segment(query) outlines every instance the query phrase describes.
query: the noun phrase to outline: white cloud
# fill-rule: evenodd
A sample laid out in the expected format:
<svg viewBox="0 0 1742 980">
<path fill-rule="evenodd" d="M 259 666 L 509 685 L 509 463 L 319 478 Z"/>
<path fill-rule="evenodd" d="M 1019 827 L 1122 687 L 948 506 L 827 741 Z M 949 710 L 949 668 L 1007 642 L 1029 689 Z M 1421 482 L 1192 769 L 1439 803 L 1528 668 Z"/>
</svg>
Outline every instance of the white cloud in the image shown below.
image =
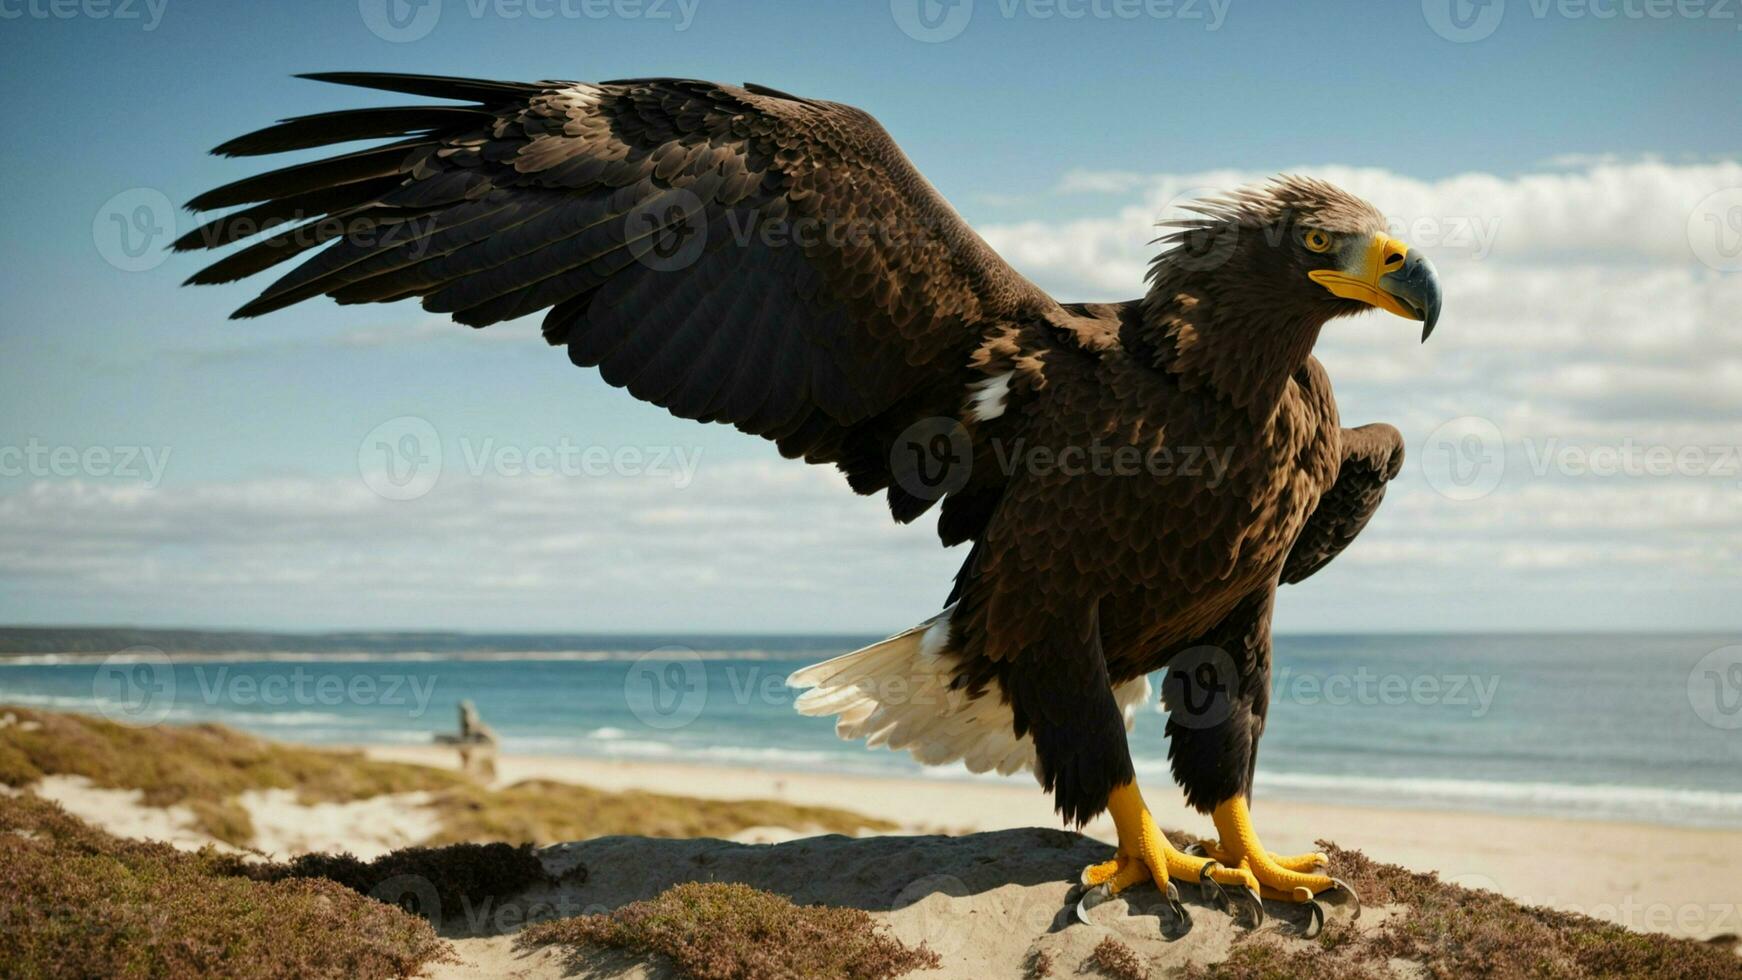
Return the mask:
<svg viewBox="0 0 1742 980">
<path fill-rule="evenodd" d="M 1330 165 L 1292 170 L 1327 179 L 1369 200 L 1385 212 L 1400 233 L 1415 232 L 1412 241 L 1438 258 L 1452 256 L 1503 257 L 1516 262 L 1546 261 L 1565 254 L 1589 254 L 1682 263 L 1696 260 L 1688 239 L 1688 220 L 1703 199 L 1720 190 L 1742 186 L 1742 162 L 1734 160 L 1682 165 L 1648 160 L 1629 163 L 1601 162 L 1583 169 L 1506 177 L 1472 172 L 1429 182 L 1379 169 Z M 1154 223 L 1190 198 L 1268 179 L 1272 174 L 1251 171 L 1221 170 L 1193 173 L 1140 176 L 1125 172 L 1072 171 L 1055 187 L 1059 193 L 1122 193 L 1128 198 L 1114 214 L 1060 224 L 1064 238 L 1048 237 L 1049 249 L 1060 254 L 1124 254 L 1141 264 L 1149 255 Z M 1002 250 L 1008 242 L 1019 248 L 1039 226 L 1031 224 L 985 228 L 986 237 Z"/>
<path fill-rule="evenodd" d="M 1707 194 L 1742 185 L 1742 163 L 1598 159 L 1513 178 L 1471 173 L 1428 182 L 1370 168 L 1302 168 L 1373 199 L 1440 265 L 1448 309 L 1431 343 L 1418 346 L 1412 325 L 1375 314 L 1333 324 L 1319 346 L 1349 424 L 1386 419 L 1405 431 L 1412 457 L 1382 512 L 1349 554 L 1286 601 L 1279 629 L 1734 625 L 1733 598 L 1742 578 L 1742 326 L 1742 278 L 1701 266 L 1688 244 L 1688 217 Z M 61 618 L 379 626 L 431 625 L 576 630 L 672 630 L 714 627 L 873 631 L 908 625 L 935 610 L 963 553 L 939 551 L 928 520 L 896 529 L 879 499 L 856 498 L 832 472 L 788 462 L 703 463 L 690 486 L 626 477 L 578 479 L 446 476 L 428 497 L 402 504 L 379 499 L 356 479 L 277 479 L 143 488 L 46 480 L 0 498 L 0 582 L 6 618 L 29 621 L 35 608 L 56 608 Z M 1054 190 L 1080 210 L 1073 218 L 988 226 L 983 235 L 1019 269 L 1068 300 L 1139 296 L 1157 219 L 1184 197 L 1265 177 L 1235 170 L 1174 175 L 1072 171 Z M 1465 502 L 1435 492 L 1428 473 L 1429 439 L 1441 424 L 1464 415 L 1490 419 L 1503 435 L 1504 478 L 1491 494 Z M 1599 474 L 1573 463 L 1654 452 L 1693 453 L 1696 472 Z M 464 329 L 421 322 L 402 333 L 379 329 L 338 336 L 337 344 L 372 346 Z"/>
<path fill-rule="evenodd" d="M 154 603 L 205 623 L 250 622 L 294 623 L 307 614 L 315 625 L 430 625 L 587 631 L 678 631 L 766 621 L 770 628 L 844 632 L 892 630 L 929 616 L 940 605 L 962 552 L 942 552 L 929 527 L 895 527 L 880 499 L 856 497 L 833 471 L 793 464 L 704 462 L 687 488 L 653 477 L 475 477 L 451 471 L 423 498 L 401 502 L 381 499 L 356 478 L 293 478 L 141 488 L 79 481 L 40 481 L 0 500 L 0 578 L 14 605 L 42 595 L 89 596 L 114 616 L 162 622 Z M 31 620 L 15 606 L 6 618 Z"/>
</svg>

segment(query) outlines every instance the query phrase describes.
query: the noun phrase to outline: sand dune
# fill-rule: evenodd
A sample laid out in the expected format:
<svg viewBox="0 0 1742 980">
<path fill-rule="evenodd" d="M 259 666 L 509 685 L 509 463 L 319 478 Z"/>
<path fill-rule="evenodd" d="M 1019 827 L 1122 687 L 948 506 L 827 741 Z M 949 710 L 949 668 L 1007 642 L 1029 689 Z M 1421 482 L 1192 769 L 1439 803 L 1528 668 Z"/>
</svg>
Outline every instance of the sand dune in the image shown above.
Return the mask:
<svg viewBox="0 0 1742 980">
<path fill-rule="evenodd" d="M 1268 846 L 1280 852 L 1307 851 L 1321 838 L 1359 849 L 1374 859 L 1438 873 L 1447 881 L 1497 892 L 1515 900 L 1578 912 L 1635 929 L 1697 938 L 1742 933 L 1742 833 L 1582 820 L 1348 807 L 1258 799 L 1253 809 Z M 883 778 L 556 757 L 506 756 L 497 759 L 499 781 L 546 778 L 615 790 L 636 789 L 720 799 L 769 798 L 797 804 L 838 806 L 896 822 L 908 832 L 949 833 L 1060 826 L 1047 797 L 1035 787 L 981 781 Z M 1171 787 L 1156 786 L 1147 795 L 1160 825 L 1202 835 L 1213 832 L 1207 818 L 1186 808 Z M 454 753 L 430 747 L 368 749 L 376 758 L 454 766 Z M 1110 843 L 1116 839 L 1111 822 L 1104 816 L 1083 829 L 1088 836 Z"/>
</svg>

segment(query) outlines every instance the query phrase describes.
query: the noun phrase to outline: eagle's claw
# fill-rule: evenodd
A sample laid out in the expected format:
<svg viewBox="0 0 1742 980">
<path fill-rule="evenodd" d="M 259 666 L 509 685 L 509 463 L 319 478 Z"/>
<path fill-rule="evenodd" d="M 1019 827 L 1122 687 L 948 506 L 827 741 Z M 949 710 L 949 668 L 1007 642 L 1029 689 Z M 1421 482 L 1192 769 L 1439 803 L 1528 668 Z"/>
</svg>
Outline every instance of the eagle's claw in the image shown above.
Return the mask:
<svg viewBox="0 0 1742 980">
<path fill-rule="evenodd" d="M 1229 900 L 1220 883 L 1214 879 L 1212 872 L 1221 866 L 1213 860 L 1205 864 L 1202 869 L 1197 884 L 1201 896 L 1217 908 L 1223 911 L 1229 911 Z"/>
<path fill-rule="evenodd" d="M 1160 912 L 1160 926 L 1163 937 L 1171 941 L 1181 938 L 1190 932 L 1193 924 L 1191 916 L 1180 900 L 1178 889 L 1170 880 L 1166 885 L 1165 903 Z"/>
<path fill-rule="evenodd" d="M 1165 892 L 1161 906 L 1157 910 L 1162 935 L 1169 940 L 1177 939 L 1189 933 L 1193 925 L 1192 918 L 1182 902 L 1177 887 L 1170 881 L 1165 884 Z M 1109 885 L 1104 883 L 1082 889 L 1074 908 L 1074 916 L 1078 922 L 1087 925 L 1096 925 L 1090 917 L 1090 911 L 1111 900 L 1115 895 Z M 1073 897 L 1077 894 L 1073 888 Z"/>
<path fill-rule="evenodd" d="M 1305 903 L 1308 910 L 1308 921 L 1303 930 L 1302 937 L 1309 939 L 1316 938 L 1322 931 L 1325 921 L 1325 913 L 1321 904 L 1315 899 Z"/>
<path fill-rule="evenodd" d="M 1333 906 L 1340 907 L 1347 905 L 1352 905 L 1353 911 L 1351 918 L 1358 918 L 1361 910 L 1361 903 L 1358 895 L 1352 887 L 1340 879 L 1332 878 L 1334 887 L 1318 895 L 1317 899 L 1329 901 Z"/>
<path fill-rule="evenodd" d="M 1078 921 L 1086 925 L 1094 925 L 1088 914 L 1090 910 L 1108 901 L 1113 897 L 1110 887 L 1104 883 L 1089 888 L 1082 894 L 1075 906 L 1075 916 Z"/>
<path fill-rule="evenodd" d="M 1224 909 L 1236 922 L 1249 929 L 1257 929 L 1266 919 L 1261 897 L 1248 886 L 1238 886 L 1231 889 L 1222 889 Z"/>
</svg>

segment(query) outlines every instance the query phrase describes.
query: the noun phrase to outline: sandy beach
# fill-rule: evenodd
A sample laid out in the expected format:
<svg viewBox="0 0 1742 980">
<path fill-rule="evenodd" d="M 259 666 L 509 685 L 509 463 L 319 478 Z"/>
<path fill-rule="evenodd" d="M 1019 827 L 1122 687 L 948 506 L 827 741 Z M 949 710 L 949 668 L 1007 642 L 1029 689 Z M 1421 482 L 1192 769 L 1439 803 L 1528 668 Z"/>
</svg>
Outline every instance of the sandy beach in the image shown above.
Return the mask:
<svg viewBox="0 0 1742 980">
<path fill-rule="evenodd" d="M 39 894 L 67 901 L 90 892 L 95 873 L 124 895 L 150 894 L 149 902 L 88 908 L 91 921 L 156 909 L 172 918 L 153 954 L 209 973 L 205 942 L 255 944 L 281 955 L 326 957 L 330 974 L 427 977 L 652 977 L 672 975 L 662 961 L 802 964 L 837 957 L 906 957 L 901 972 L 948 980 L 1059 975 L 1053 968 L 1116 977 L 1161 976 L 1223 964 L 1237 976 L 1403 976 L 1480 974 L 1497 964 L 1551 964 L 1554 976 L 1742 976 L 1737 934 L 1740 833 L 1646 825 L 1254 800 L 1261 833 L 1279 851 L 1307 850 L 1323 837 L 1333 868 L 1363 899 L 1317 907 L 1266 900 L 1262 915 L 1235 915 L 1213 890 L 1183 881 L 1175 907 L 1146 885 L 1092 905 L 1074 885 L 1082 868 L 1109 856 L 1115 828 L 1103 818 L 1079 834 L 1060 831 L 1045 793 L 1021 781 L 891 777 L 559 756 L 475 756 L 465 772 L 451 746 L 365 746 L 339 752 L 265 740 L 218 726 L 128 728 L 101 719 L 18 708 L 0 712 L 0 758 L 14 767 L 0 788 L 0 861 Z M 1211 828 L 1164 784 L 1149 787 L 1162 826 L 1204 836 Z M 306 933 L 270 929 L 311 915 L 327 923 Z M 59 955 L 123 956 L 85 945 Z M 689 923 L 675 933 L 645 923 Z M 136 848 L 141 837 L 173 846 Z"/>
<path fill-rule="evenodd" d="M 1412 869 L 1437 871 L 1444 879 L 1469 887 L 1493 890 L 1521 902 L 1575 911 L 1638 929 L 1701 938 L 1742 931 L 1742 832 L 1470 813 L 1362 808 L 1258 799 L 1253 810 L 1267 845 L 1280 852 L 1307 851 L 1321 837 Z M 717 799 L 769 798 L 799 804 L 836 806 L 897 822 L 905 832 L 962 833 L 1060 825 L 1039 787 L 966 780 L 887 778 L 576 758 L 509 755 L 497 759 L 497 778 L 503 784 L 536 777 L 615 790 L 635 789 Z M 1172 786 L 1154 785 L 1145 794 L 1160 825 L 1209 836 L 1209 819 L 1186 808 Z M 369 747 L 372 757 L 451 768 L 458 763 L 452 751 L 431 747 Z M 1088 835 L 1111 842 L 1116 835 L 1105 815 L 1084 829 Z"/>
</svg>

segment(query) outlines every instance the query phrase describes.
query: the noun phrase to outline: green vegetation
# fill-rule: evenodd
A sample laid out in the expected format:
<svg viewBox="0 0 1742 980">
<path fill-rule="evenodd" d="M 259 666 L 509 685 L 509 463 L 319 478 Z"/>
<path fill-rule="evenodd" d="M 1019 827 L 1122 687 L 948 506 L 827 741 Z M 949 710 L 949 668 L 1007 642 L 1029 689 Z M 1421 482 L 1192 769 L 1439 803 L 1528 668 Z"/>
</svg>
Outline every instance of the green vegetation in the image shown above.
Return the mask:
<svg viewBox="0 0 1742 980">
<path fill-rule="evenodd" d="M 0 974 L 26 978 L 89 977 L 385 977 L 413 975 L 448 952 L 426 921 L 325 880 L 297 878 L 268 883 L 237 875 L 241 863 L 208 850 L 189 855 L 162 843 L 121 840 L 94 828 L 31 794 L 0 796 L 0 894 L 7 896 L 0 928 Z"/>
<path fill-rule="evenodd" d="M 552 843 L 618 834 L 669 838 L 726 837 L 754 826 L 775 826 L 849 834 L 861 829 L 888 830 L 895 824 L 833 808 L 802 806 L 766 800 L 718 801 L 634 791 L 614 793 L 577 785 L 530 779 L 496 791 L 472 785 L 440 794 L 432 804 L 441 815 L 443 829 L 430 843 L 493 841 Z"/>
<path fill-rule="evenodd" d="M 631 903 L 606 914 L 578 916 L 534 925 L 520 934 L 519 946 L 564 945 L 574 952 L 578 967 L 588 949 L 614 949 L 665 956 L 683 975 L 700 980 L 884 980 L 940 964 L 939 957 L 923 945 L 911 948 L 888 935 L 865 910 L 795 905 L 786 898 L 740 884 L 690 883 L 671 886 L 651 900 Z"/>
<path fill-rule="evenodd" d="M 0 706 L 0 717 L 13 716 L 13 722 L 0 727 L 0 782 L 20 789 L 47 775 L 79 775 L 104 788 L 141 790 L 145 804 L 157 806 L 189 805 L 199 830 L 221 841 L 245 847 L 253 837 L 252 821 L 234 797 L 247 789 L 292 789 L 304 803 L 354 801 L 389 793 L 447 789 L 465 785 L 464 777 L 444 770 L 369 760 L 360 754 L 306 749 L 260 740 L 218 725 L 130 727 L 91 717 Z"/>
<path fill-rule="evenodd" d="M 498 790 L 481 787 L 458 773 L 431 767 L 371 760 L 358 753 L 321 750 L 268 742 L 218 725 L 129 727 L 97 718 L 0 706 L 0 718 L 11 716 L 12 722 L 0 725 L 0 784 L 23 789 L 46 775 L 79 775 L 100 787 L 141 790 L 148 806 L 187 805 L 199 830 L 216 839 L 245 848 L 255 834 L 247 811 L 235 801 L 240 792 L 258 789 L 291 789 L 303 803 L 354 801 L 389 793 L 429 791 L 443 827 L 427 844 L 469 842 L 552 843 L 616 834 L 668 837 L 728 836 L 754 826 L 778 826 L 850 834 L 860 829 L 891 830 L 894 824 L 832 808 L 799 806 L 773 801 L 714 801 L 639 792 L 615 793 L 555 782 L 530 780 Z"/>
</svg>

